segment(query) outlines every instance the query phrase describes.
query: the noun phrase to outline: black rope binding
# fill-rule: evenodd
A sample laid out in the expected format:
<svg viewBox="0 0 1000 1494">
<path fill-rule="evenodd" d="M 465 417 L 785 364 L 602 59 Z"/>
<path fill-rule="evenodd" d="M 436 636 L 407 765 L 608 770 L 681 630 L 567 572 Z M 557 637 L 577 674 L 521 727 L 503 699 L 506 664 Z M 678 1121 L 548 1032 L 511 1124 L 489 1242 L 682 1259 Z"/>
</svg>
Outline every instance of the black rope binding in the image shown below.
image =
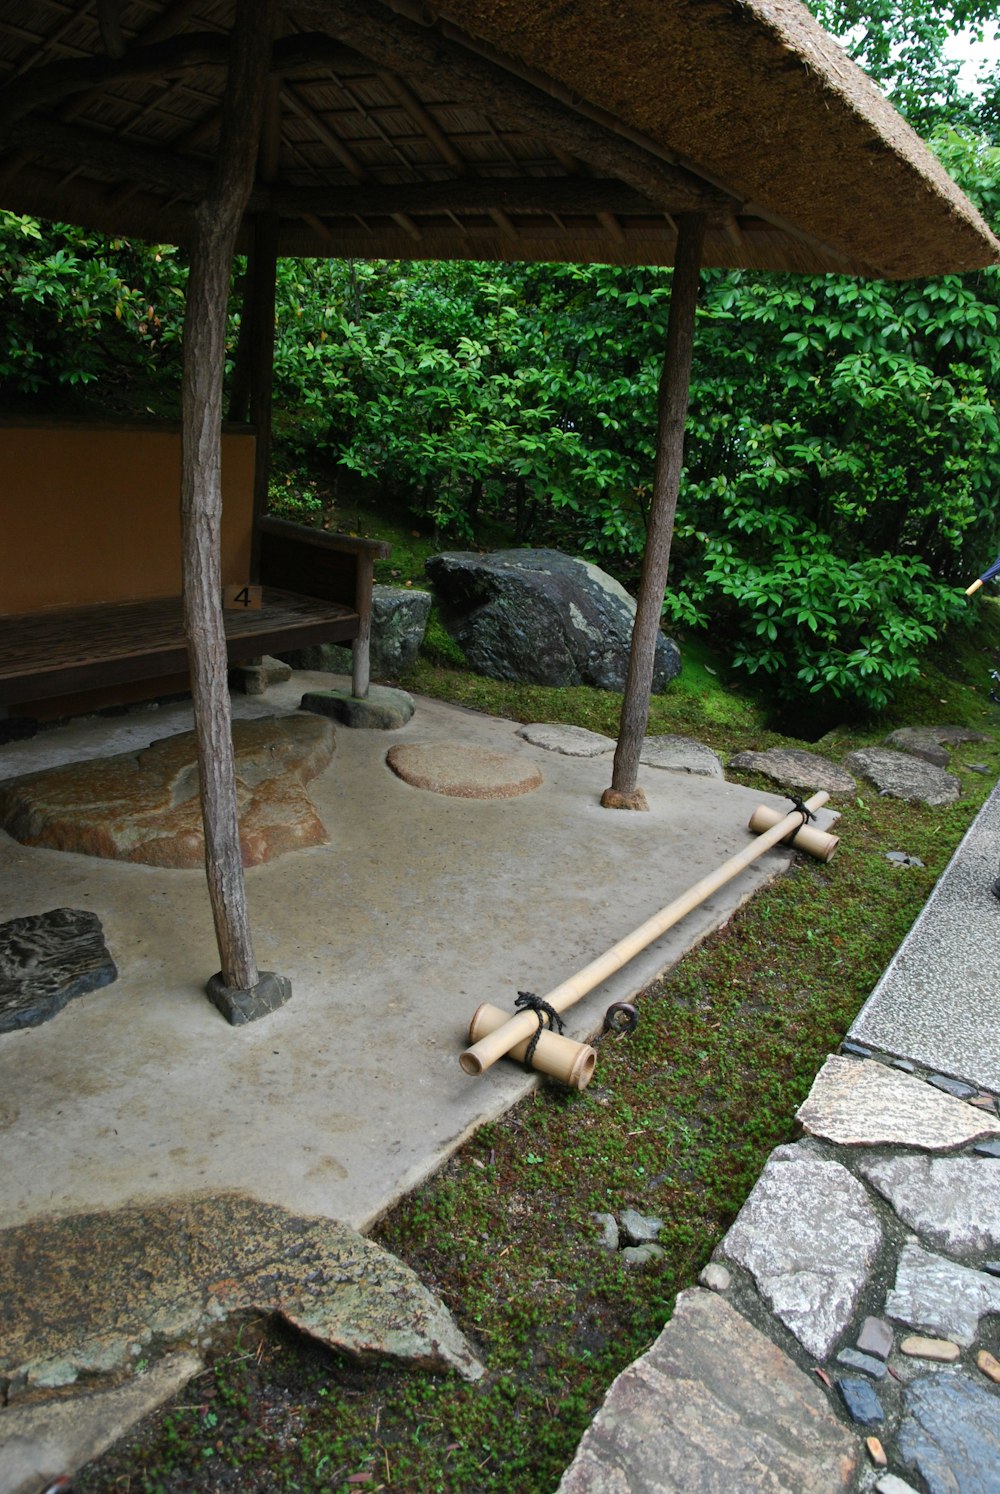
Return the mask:
<svg viewBox="0 0 1000 1494">
<path fill-rule="evenodd" d="M 816 818 L 815 813 L 809 809 L 801 797 L 790 795 L 789 797 L 794 810 L 803 814 L 803 825 Z"/>
<path fill-rule="evenodd" d="M 530 992 L 519 991 L 515 1000 L 515 1008 L 532 1012 L 537 1016 L 538 1026 L 528 1044 L 524 1059 L 525 1065 L 530 1069 L 540 1035 L 546 1028 L 562 1033 L 565 1025 L 557 1010 L 543 999 Z"/>
</svg>

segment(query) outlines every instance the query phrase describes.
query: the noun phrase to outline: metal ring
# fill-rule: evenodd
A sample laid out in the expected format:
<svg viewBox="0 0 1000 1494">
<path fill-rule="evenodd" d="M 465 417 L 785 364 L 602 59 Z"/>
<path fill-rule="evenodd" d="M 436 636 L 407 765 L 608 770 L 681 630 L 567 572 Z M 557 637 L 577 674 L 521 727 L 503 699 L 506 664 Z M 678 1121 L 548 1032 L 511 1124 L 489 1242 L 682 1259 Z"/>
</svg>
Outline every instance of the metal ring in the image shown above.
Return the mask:
<svg viewBox="0 0 1000 1494">
<path fill-rule="evenodd" d="M 604 1033 L 613 1032 L 623 1035 L 630 1033 L 638 1026 L 639 1014 L 637 1008 L 631 1003 L 621 1001 L 612 1004 L 607 1010 L 604 1018 L 603 1029 Z"/>
</svg>

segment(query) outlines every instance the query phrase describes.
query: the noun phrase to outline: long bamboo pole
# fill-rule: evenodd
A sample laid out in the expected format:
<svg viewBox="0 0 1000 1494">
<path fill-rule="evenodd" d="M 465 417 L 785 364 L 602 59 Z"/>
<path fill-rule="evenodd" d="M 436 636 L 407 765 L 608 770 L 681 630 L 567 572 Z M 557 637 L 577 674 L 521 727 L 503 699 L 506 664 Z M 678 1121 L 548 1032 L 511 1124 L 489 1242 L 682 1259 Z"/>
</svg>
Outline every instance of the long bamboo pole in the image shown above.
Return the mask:
<svg viewBox="0 0 1000 1494">
<path fill-rule="evenodd" d="M 547 994 L 543 1000 L 557 1012 L 562 1012 L 615 973 L 645 948 L 766 852 L 806 822 L 807 813 L 796 809 L 789 812 L 771 829 L 760 835 L 748 846 L 699 881 L 603 954 Z M 465 1050 L 460 1057 L 461 1068 L 470 1075 L 478 1075 L 531 1035 L 537 1027 L 537 1017 L 531 1011 L 519 1013 Z M 805 810 L 812 812 L 827 802 L 830 794 L 820 791 L 805 803 Z"/>
</svg>

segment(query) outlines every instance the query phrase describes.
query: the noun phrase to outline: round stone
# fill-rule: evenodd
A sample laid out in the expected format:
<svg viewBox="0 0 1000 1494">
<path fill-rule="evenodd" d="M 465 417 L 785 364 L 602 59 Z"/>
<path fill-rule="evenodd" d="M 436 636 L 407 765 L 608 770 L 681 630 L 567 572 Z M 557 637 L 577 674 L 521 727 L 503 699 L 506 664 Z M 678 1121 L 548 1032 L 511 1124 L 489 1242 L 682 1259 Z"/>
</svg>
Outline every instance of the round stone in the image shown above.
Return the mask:
<svg viewBox="0 0 1000 1494">
<path fill-rule="evenodd" d="M 478 799 L 510 798 L 530 792 L 542 784 L 542 775 L 535 764 L 518 756 L 473 745 L 443 742 L 445 743 L 399 744 L 389 749 L 386 760 L 392 771 L 412 786 L 455 797 Z"/>
</svg>

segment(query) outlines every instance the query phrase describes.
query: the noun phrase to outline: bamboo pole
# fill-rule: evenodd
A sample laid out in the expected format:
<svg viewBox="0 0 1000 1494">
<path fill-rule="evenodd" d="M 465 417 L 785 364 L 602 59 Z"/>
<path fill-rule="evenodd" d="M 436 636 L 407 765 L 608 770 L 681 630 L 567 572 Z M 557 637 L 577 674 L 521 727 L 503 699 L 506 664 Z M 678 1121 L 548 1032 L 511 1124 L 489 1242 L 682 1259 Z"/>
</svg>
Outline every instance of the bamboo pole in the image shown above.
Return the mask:
<svg viewBox="0 0 1000 1494">
<path fill-rule="evenodd" d="M 648 718 L 657 643 L 668 572 L 671 546 L 683 458 L 684 434 L 689 396 L 697 295 L 706 219 L 701 215 L 684 215 L 679 217 L 666 346 L 658 396 L 658 423 L 653 495 L 611 782 L 601 799 L 602 807 L 622 809 L 648 809 L 644 795 L 637 785 L 638 765 Z"/>
<path fill-rule="evenodd" d="M 771 829 L 758 836 L 752 843 L 706 876 L 591 963 L 548 993 L 543 999 L 557 1012 L 563 1012 L 608 978 L 715 892 L 806 821 L 805 811 L 792 810 Z M 461 1068 L 470 1075 L 480 1074 L 519 1043 L 531 1037 L 538 1020 L 532 1012 L 521 1012 L 512 1017 L 503 1025 L 465 1050 L 460 1057 Z M 806 802 L 805 810 L 813 811 L 827 802 L 829 795 L 821 791 Z"/>
</svg>

